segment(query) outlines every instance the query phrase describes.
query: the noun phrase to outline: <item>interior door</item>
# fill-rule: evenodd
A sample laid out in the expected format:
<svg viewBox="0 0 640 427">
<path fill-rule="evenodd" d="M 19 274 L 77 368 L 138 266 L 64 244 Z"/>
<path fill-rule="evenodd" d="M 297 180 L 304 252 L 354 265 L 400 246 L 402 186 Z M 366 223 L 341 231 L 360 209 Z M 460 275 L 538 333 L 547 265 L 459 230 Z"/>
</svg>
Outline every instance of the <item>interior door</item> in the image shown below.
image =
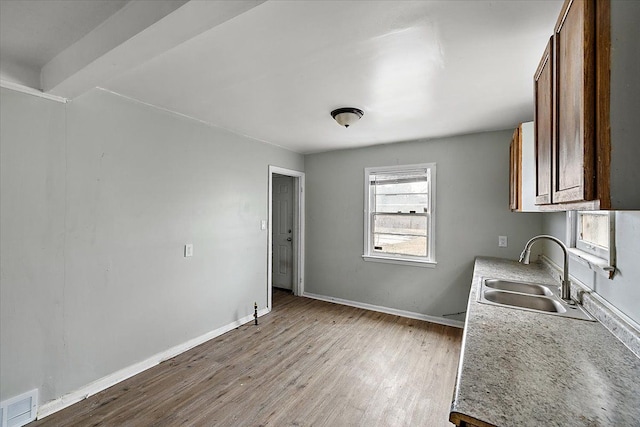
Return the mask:
<svg viewBox="0 0 640 427">
<path fill-rule="evenodd" d="M 293 237 L 294 199 L 293 194 L 294 184 L 293 177 L 274 175 L 272 181 L 272 195 L 273 199 L 272 220 L 272 283 L 274 287 L 292 290 L 293 286 Z"/>
</svg>

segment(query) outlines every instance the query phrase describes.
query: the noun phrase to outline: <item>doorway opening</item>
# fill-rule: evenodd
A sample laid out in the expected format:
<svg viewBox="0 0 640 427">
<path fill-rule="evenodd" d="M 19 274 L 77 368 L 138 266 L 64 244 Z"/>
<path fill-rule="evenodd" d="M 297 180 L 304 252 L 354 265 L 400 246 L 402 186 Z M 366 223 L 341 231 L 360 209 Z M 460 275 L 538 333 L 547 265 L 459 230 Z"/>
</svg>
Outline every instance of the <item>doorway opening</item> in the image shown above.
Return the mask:
<svg viewBox="0 0 640 427">
<path fill-rule="evenodd" d="M 269 186 L 268 209 L 269 214 L 268 229 L 268 311 L 272 309 L 273 288 L 283 289 L 291 292 L 295 295 L 303 295 L 304 289 L 304 172 L 292 170 L 269 165 Z"/>
</svg>

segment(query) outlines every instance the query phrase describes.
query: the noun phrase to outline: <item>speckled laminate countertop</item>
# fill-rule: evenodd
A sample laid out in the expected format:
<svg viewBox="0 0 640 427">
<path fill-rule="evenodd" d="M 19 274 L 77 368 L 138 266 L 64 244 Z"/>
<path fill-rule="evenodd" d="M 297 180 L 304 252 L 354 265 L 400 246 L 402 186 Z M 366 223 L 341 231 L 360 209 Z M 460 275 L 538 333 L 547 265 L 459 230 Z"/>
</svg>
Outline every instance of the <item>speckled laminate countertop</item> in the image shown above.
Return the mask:
<svg viewBox="0 0 640 427">
<path fill-rule="evenodd" d="M 514 261 L 492 258 L 477 258 L 469 299 L 462 352 L 451 415 L 499 426 L 640 426 L 640 360 L 600 323 L 580 320 L 478 303 L 477 294 L 482 278 L 497 278 L 557 285 L 541 265 L 533 264 L 526 266 Z"/>
</svg>

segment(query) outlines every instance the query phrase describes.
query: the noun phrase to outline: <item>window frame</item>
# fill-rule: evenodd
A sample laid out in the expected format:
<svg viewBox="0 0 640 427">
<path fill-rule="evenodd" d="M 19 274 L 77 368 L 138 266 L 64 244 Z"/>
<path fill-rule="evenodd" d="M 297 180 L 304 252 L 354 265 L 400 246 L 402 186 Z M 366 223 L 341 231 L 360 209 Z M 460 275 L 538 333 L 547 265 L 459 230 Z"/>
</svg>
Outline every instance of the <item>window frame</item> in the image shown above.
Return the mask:
<svg viewBox="0 0 640 427">
<path fill-rule="evenodd" d="M 570 257 L 574 259 L 596 272 L 612 280 L 616 270 L 615 265 L 616 254 L 615 247 L 615 211 L 567 211 L 567 244 Z M 578 227 L 580 223 L 580 219 L 583 214 L 608 216 L 609 224 L 608 236 L 609 234 L 608 249 L 597 245 L 593 245 L 580 240 Z"/>
<path fill-rule="evenodd" d="M 389 263 L 433 268 L 437 265 L 436 258 L 436 242 L 435 235 L 436 213 L 436 163 L 423 163 L 419 164 L 401 165 L 375 167 L 368 167 L 364 169 L 364 245 L 362 258 L 366 261 Z M 405 173 L 421 169 L 429 169 L 429 181 L 428 202 L 429 208 L 427 224 L 427 236 L 428 254 L 426 257 L 395 254 L 378 253 L 374 252 L 372 214 L 375 213 L 372 209 L 371 186 L 371 175 L 378 173 Z"/>
</svg>

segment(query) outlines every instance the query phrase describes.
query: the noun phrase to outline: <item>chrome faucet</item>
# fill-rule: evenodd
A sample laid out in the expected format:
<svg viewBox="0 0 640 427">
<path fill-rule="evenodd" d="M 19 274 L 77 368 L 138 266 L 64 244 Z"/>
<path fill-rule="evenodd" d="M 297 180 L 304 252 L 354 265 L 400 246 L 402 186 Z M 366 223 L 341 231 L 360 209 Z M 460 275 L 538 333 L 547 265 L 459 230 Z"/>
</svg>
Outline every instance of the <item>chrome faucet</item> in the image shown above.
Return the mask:
<svg viewBox="0 0 640 427">
<path fill-rule="evenodd" d="M 525 247 L 520 256 L 519 262 L 525 264 L 529 264 L 530 260 L 530 254 L 533 243 L 540 239 L 547 239 L 553 241 L 559 245 L 563 251 L 564 257 L 564 265 L 562 282 L 560 288 L 561 298 L 567 302 L 571 302 L 569 272 L 568 251 L 564 243 L 556 237 L 548 235 L 539 235 L 532 238 L 526 243 Z"/>
</svg>

